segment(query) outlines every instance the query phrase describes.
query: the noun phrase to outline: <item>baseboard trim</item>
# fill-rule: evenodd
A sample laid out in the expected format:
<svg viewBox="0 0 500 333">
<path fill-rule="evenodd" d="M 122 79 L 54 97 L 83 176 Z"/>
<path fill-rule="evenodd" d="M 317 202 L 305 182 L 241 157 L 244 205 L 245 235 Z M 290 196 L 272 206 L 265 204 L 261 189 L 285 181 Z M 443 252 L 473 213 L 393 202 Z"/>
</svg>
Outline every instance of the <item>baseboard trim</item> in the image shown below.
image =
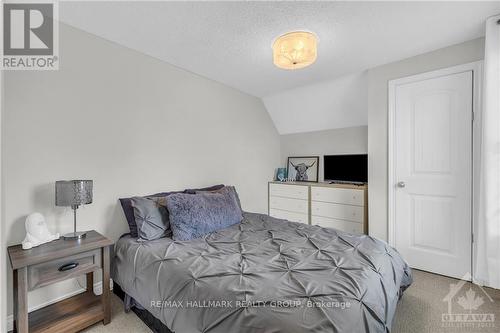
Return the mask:
<svg viewBox="0 0 500 333">
<path fill-rule="evenodd" d="M 28 311 L 31 312 L 66 299 L 81 293 L 86 290 L 83 288 L 78 288 L 78 289 L 45 302 L 34 306 L 29 308 Z M 12 314 L 7 316 L 7 332 L 13 331 L 13 325 L 14 319 Z M 98 295 L 102 294 L 102 281 L 94 283 L 93 290 L 94 288 L 94 293 Z M 113 281 L 114 280 L 110 279 L 110 285 L 111 291 L 113 288 Z"/>
</svg>

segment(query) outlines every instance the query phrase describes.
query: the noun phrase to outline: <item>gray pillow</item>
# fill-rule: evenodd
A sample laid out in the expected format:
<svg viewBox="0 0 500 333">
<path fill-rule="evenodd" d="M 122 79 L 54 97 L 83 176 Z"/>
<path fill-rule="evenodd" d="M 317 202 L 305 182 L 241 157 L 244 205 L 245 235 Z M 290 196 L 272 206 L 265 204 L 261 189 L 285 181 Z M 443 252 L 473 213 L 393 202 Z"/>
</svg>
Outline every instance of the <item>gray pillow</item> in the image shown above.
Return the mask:
<svg viewBox="0 0 500 333">
<path fill-rule="evenodd" d="M 204 189 L 198 190 L 195 192 L 196 194 L 205 193 L 227 193 L 228 191 L 233 192 L 235 198 L 240 209 L 242 209 L 240 200 L 238 195 L 234 186 L 224 186 L 224 187 L 216 189 L 212 189 L 206 190 Z"/>
<path fill-rule="evenodd" d="M 230 226 L 241 222 L 242 218 L 242 212 L 238 204 L 235 196 L 235 192 L 227 190 L 218 193 L 202 192 L 195 194 L 174 194 L 167 197 L 167 205 L 169 216 L 170 224 L 174 240 L 189 240 L 201 237 L 207 234 Z"/>
<path fill-rule="evenodd" d="M 166 208 L 166 197 L 145 198 L 143 197 L 133 197 L 131 200 L 131 204 L 133 208 L 135 220 L 137 227 L 138 238 L 145 240 L 154 240 L 169 235 L 170 231 L 168 212 Z"/>
</svg>

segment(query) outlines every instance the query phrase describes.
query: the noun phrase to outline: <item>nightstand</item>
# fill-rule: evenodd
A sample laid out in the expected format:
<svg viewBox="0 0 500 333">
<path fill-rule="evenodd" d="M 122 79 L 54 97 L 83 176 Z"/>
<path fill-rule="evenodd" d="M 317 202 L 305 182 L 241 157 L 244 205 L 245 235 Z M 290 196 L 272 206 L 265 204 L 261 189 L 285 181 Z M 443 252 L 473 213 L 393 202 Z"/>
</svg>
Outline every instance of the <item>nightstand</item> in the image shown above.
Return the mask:
<svg viewBox="0 0 500 333">
<path fill-rule="evenodd" d="M 13 270 L 14 298 L 14 313 L 15 327 L 19 333 L 38 332 L 77 332 L 101 320 L 105 326 L 110 321 L 110 247 L 114 242 L 95 231 L 89 231 L 85 238 L 78 240 L 67 240 L 59 239 L 28 250 L 23 250 L 20 244 L 8 247 L 8 253 Z M 28 314 L 28 291 L 36 289 L 60 281 L 75 277 L 86 274 L 86 291 L 77 295 L 32 312 Z M 95 295 L 93 291 L 93 272 L 102 268 L 103 283 L 102 283 L 102 296 Z"/>
</svg>

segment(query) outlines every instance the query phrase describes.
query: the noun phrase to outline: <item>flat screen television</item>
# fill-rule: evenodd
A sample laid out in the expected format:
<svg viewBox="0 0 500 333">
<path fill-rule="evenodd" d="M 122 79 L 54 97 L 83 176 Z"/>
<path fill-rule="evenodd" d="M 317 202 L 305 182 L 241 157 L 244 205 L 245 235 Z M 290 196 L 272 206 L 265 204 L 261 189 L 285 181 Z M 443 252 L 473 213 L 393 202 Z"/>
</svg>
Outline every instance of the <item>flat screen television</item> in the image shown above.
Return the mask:
<svg viewBox="0 0 500 333">
<path fill-rule="evenodd" d="M 368 183 L 368 154 L 356 154 L 354 155 L 328 155 L 324 156 L 324 180 L 330 182 L 360 183 Z"/>
</svg>

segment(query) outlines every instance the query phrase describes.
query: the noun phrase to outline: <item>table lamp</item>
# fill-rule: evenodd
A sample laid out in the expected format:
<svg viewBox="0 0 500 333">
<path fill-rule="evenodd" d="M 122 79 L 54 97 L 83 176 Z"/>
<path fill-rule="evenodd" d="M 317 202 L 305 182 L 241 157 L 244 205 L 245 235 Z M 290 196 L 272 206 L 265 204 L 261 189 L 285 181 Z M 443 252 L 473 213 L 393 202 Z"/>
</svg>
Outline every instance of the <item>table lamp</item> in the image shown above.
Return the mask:
<svg viewBox="0 0 500 333">
<path fill-rule="evenodd" d="M 93 187 L 93 180 L 70 180 L 68 181 L 56 181 L 55 186 L 55 202 L 56 206 L 62 206 L 71 207 L 74 212 L 74 232 L 63 235 L 64 240 L 75 239 L 80 239 L 86 237 L 86 232 L 76 232 L 76 211 L 80 205 L 83 205 L 92 203 L 93 195 L 92 191 Z"/>
</svg>

